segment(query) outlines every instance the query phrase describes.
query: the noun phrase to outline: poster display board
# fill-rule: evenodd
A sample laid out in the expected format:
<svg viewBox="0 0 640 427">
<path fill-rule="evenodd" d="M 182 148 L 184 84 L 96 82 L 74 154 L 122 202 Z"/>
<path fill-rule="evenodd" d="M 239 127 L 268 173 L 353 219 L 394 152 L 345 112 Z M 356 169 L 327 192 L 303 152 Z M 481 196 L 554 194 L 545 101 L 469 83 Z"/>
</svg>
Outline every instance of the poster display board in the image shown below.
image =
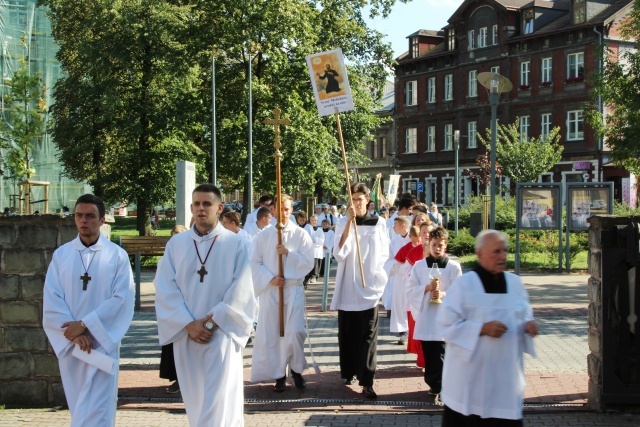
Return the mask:
<svg viewBox="0 0 640 427">
<path fill-rule="evenodd" d="M 341 48 L 329 51 L 323 52 L 307 56 L 306 59 L 313 89 L 319 114 L 320 117 L 340 112 L 344 112 L 354 110 L 354 104 L 344 61 L 343 54 Z"/>
<path fill-rule="evenodd" d="M 593 215 L 613 214 L 613 182 L 600 183 L 594 182 L 588 182 L 586 183 L 567 183 L 567 209 L 569 217 L 567 223 L 568 230 L 587 230 L 589 225 L 586 219 Z"/>
<path fill-rule="evenodd" d="M 519 228 L 524 229 L 557 229 L 561 218 L 560 189 L 559 185 L 552 186 L 540 184 L 531 184 L 519 184 L 517 220 Z"/>
</svg>

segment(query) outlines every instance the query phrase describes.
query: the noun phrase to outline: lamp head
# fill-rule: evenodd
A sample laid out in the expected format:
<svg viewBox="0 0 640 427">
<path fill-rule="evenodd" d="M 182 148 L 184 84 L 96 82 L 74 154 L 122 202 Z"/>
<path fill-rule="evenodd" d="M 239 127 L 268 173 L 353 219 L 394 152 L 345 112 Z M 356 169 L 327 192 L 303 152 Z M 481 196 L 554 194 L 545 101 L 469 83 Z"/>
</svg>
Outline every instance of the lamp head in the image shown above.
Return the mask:
<svg viewBox="0 0 640 427">
<path fill-rule="evenodd" d="M 509 79 L 497 73 L 483 72 L 479 73 L 477 78 L 478 82 L 492 93 L 496 93 L 500 94 L 512 90 L 513 86 Z"/>
</svg>

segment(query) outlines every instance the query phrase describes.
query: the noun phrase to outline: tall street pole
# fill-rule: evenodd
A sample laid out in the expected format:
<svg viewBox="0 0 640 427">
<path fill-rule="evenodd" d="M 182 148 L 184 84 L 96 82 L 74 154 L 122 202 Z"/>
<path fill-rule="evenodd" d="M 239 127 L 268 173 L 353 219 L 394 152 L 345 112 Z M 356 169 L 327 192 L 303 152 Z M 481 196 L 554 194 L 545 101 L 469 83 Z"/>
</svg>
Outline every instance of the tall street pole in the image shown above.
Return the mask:
<svg viewBox="0 0 640 427">
<path fill-rule="evenodd" d="M 212 56 L 212 184 L 217 185 L 217 149 L 216 142 L 216 113 L 215 90 L 216 86 L 215 79 L 215 56 Z"/>
<path fill-rule="evenodd" d="M 455 195 L 454 199 L 455 207 L 455 236 L 458 236 L 459 218 L 459 193 L 460 189 L 459 176 L 459 151 L 460 131 L 456 130 L 454 133 L 455 153 L 455 177 L 454 181 Z"/>
<path fill-rule="evenodd" d="M 248 55 L 249 61 L 248 65 L 249 87 L 249 97 L 248 120 L 249 118 L 248 127 L 249 137 L 248 154 L 249 166 L 248 185 L 247 189 L 249 194 L 248 195 L 248 205 L 245 209 L 245 212 L 250 212 L 253 208 L 253 174 L 252 151 L 252 74 L 251 59 L 250 46 L 248 46 Z"/>
<path fill-rule="evenodd" d="M 499 101 L 500 93 L 498 92 L 497 87 L 492 87 L 489 95 L 489 99 L 491 107 L 491 161 L 490 165 L 491 171 L 490 194 L 490 229 L 495 229 L 496 203 L 496 160 L 497 128 L 497 108 Z"/>
</svg>

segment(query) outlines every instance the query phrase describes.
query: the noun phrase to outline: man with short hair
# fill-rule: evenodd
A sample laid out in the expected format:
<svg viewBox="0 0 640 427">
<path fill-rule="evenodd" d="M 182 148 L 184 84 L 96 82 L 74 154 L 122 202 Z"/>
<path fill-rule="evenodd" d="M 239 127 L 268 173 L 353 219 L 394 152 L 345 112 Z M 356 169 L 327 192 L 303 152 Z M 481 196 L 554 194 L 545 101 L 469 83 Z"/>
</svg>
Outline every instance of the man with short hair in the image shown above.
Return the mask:
<svg viewBox="0 0 640 427">
<path fill-rule="evenodd" d="M 223 207 L 220 190 L 212 184 L 200 184 L 192 193 L 191 211 L 195 219 L 194 226 L 187 232 L 176 235 L 168 241 L 163 258 L 156 275 L 156 310 L 160 345 L 173 342 L 176 368 L 189 424 L 193 426 L 216 425 L 242 425 L 244 396 L 242 375 L 243 367 L 242 350 L 249 338 L 256 306 L 246 247 L 239 236 L 224 228 L 218 219 Z"/>
<path fill-rule="evenodd" d="M 314 247 L 310 234 L 290 219 L 292 208 L 292 197 L 283 194 L 280 201 L 276 200 L 274 206 L 282 210 L 282 243 L 278 244 L 278 231 L 276 227 L 271 227 L 257 235 L 252 244 L 251 257 L 251 267 L 255 294 L 261 301 L 253 350 L 251 382 L 275 380 L 274 392 L 283 392 L 285 389 L 287 365 L 290 367 L 296 388 L 302 390 L 306 388 L 306 382 L 301 375 L 308 366 L 304 352 L 304 345 L 307 335 L 304 317 L 304 295 L 303 282 L 306 275 L 314 265 Z M 279 337 L 279 288 L 284 288 L 284 337 Z M 282 255 L 283 271 L 284 277 L 279 277 L 279 254 Z"/>
<path fill-rule="evenodd" d="M 248 214 L 245 219 L 245 224 L 254 224 L 257 220 L 257 214 L 260 208 L 264 207 L 268 207 L 273 203 L 273 198 L 270 194 L 265 194 L 260 197 L 258 201 L 258 207 Z"/>
<path fill-rule="evenodd" d="M 242 238 L 248 250 L 251 242 L 251 238 L 249 234 L 244 230 L 240 226 L 240 213 L 233 211 L 232 212 L 228 212 L 223 215 L 220 220 L 223 226 L 237 235 Z"/>
<path fill-rule="evenodd" d="M 257 219 L 252 223 L 247 221 L 245 225 L 244 229 L 249 235 L 252 240 L 256 235 L 262 231 L 267 227 L 271 226 L 271 221 L 272 215 L 270 209 L 267 207 L 262 207 L 258 209 L 256 217 Z"/>
<path fill-rule="evenodd" d="M 355 183 L 352 187 L 351 204 L 347 211 L 347 216 L 339 220 L 336 228 L 333 253 L 338 263 L 334 294 L 331 304 L 331 310 L 338 310 L 338 339 L 341 376 L 347 384 L 353 384 L 357 379 L 365 397 L 375 399 L 377 395 L 373 388 L 376 366 L 378 322 L 378 303 L 387 281 L 387 274 L 382 266 L 388 257 L 389 241 L 384 219 L 377 216 L 367 216 L 367 205 L 370 200 L 370 192 L 364 183 Z M 364 275 L 364 284 L 359 267 L 359 255 L 356 245 L 353 223 L 354 219 L 356 223 Z"/>
<path fill-rule="evenodd" d="M 395 218 L 399 216 L 405 216 L 409 218 L 409 221 L 411 221 L 411 216 L 414 204 L 413 200 L 409 197 L 402 197 L 399 202 L 397 211 L 391 216 L 386 221 L 387 228 L 389 231 L 389 236 L 392 241 L 396 234 L 393 227 Z"/>
<path fill-rule="evenodd" d="M 101 234 L 100 229 L 105 219 L 105 206 L 101 199 L 91 194 L 86 194 L 77 199 L 74 214 L 78 235 L 74 240 L 59 247 L 54 253 L 46 275 L 43 293 L 43 327 L 58 359 L 65 394 L 71 415 L 71 426 L 85 426 L 90 425 L 111 426 L 115 424 L 117 397 L 119 348 L 121 341 L 129 328 L 133 315 L 134 301 L 134 283 L 128 255 L 123 249 L 108 240 Z M 111 362 L 111 368 L 99 368 L 99 356 Z"/>
<path fill-rule="evenodd" d="M 318 220 L 322 222 L 322 221 L 326 220 L 329 221 L 330 227 L 330 229 L 334 230 L 338 220 L 338 217 L 333 213 L 329 211 L 329 205 L 325 203 L 325 204 L 322 205 L 322 211 L 321 213 L 316 216 L 318 216 Z"/>
<path fill-rule="evenodd" d="M 522 405 L 525 383 L 523 352 L 536 356 L 532 338 L 537 335 L 538 330 L 524 285 L 518 276 L 505 272 L 507 257 L 507 238 L 503 233 L 493 230 L 484 230 L 476 237 L 476 254 L 479 262 L 474 270 L 459 277 L 450 287 L 439 311 L 435 327 L 440 329 L 446 344 L 446 356 L 443 370 L 441 399 L 445 406 L 442 425 L 447 427 L 484 426 L 522 426 Z"/>
</svg>

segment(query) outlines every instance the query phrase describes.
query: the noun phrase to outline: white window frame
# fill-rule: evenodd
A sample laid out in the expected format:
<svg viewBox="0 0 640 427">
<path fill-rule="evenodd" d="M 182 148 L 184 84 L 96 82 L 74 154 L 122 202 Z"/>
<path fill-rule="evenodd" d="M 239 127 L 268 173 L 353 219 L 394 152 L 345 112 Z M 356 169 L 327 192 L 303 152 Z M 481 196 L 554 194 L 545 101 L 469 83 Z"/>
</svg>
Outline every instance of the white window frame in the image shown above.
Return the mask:
<svg viewBox="0 0 640 427">
<path fill-rule="evenodd" d="M 584 75 L 584 52 L 577 52 L 575 53 L 567 54 L 567 79 L 580 77 Z"/>
<path fill-rule="evenodd" d="M 444 129 L 444 146 L 443 150 L 445 151 L 449 151 L 453 150 L 453 125 L 451 124 L 445 124 Z"/>
<path fill-rule="evenodd" d="M 497 45 L 498 43 L 498 25 L 496 24 L 495 23 L 492 27 L 492 45 Z"/>
<path fill-rule="evenodd" d="M 477 44 L 478 48 L 483 48 L 487 46 L 487 27 L 482 27 L 479 29 L 478 36 L 478 42 Z"/>
<path fill-rule="evenodd" d="M 448 206 L 453 206 L 455 202 L 455 185 L 453 176 L 442 176 L 443 192 L 443 205 Z M 451 190 L 451 192 L 448 191 Z"/>
<path fill-rule="evenodd" d="M 412 59 L 413 58 L 415 58 L 419 57 L 419 38 L 417 37 L 413 37 L 410 39 Z"/>
<path fill-rule="evenodd" d="M 453 74 L 446 74 L 444 80 L 444 99 L 445 101 L 449 101 L 453 100 Z"/>
<path fill-rule="evenodd" d="M 552 82 L 552 57 L 541 58 L 541 83 L 550 82 Z"/>
<path fill-rule="evenodd" d="M 467 148 L 474 149 L 472 148 L 477 148 L 477 122 L 475 121 L 470 121 L 469 123 L 468 121 L 467 137 L 468 145 L 467 143 Z"/>
<path fill-rule="evenodd" d="M 476 97 L 478 96 L 477 85 L 477 70 L 471 70 L 468 74 L 468 97 Z"/>
<path fill-rule="evenodd" d="M 530 61 L 524 61 L 520 63 L 520 85 L 523 86 L 529 86 L 530 88 L 530 76 L 531 72 Z"/>
<path fill-rule="evenodd" d="M 436 127 L 434 126 L 428 126 L 427 129 L 427 137 L 426 152 L 435 152 L 436 138 Z"/>
<path fill-rule="evenodd" d="M 520 142 L 523 142 L 528 141 L 530 133 L 530 116 L 522 116 L 518 119 L 520 119 L 519 124 Z"/>
<path fill-rule="evenodd" d="M 566 126 L 567 127 L 566 140 L 569 141 L 584 140 L 584 117 L 583 110 L 573 110 L 571 111 L 567 111 Z"/>
<path fill-rule="evenodd" d="M 471 51 L 475 49 L 475 31 L 473 30 L 469 30 L 468 33 L 468 50 Z"/>
<path fill-rule="evenodd" d="M 405 83 L 405 106 L 413 106 L 417 105 L 417 80 L 413 80 Z"/>
<path fill-rule="evenodd" d="M 436 79 L 435 77 L 431 77 L 427 79 L 427 102 L 430 103 L 435 103 L 436 101 Z"/>
<path fill-rule="evenodd" d="M 448 35 L 447 46 L 449 51 L 451 51 L 455 49 L 456 42 L 455 37 L 455 29 L 451 28 L 448 31 Z"/>
<path fill-rule="evenodd" d="M 541 131 L 540 135 L 541 139 L 544 139 L 548 137 L 550 133 L 551 129 L 551 113 L 545 113 L 541 114 Z"/>
<path fill-rule="evenodd" d="M 500 74 L 500 66 L 493 66 L 490 68 L 490 72 L 498 74 Z"/>
<path fill-rule="evenodd" d="M 408 154 L 417 153 L 417 127 L 411 127 L 405 129 L 405 153 Z"/>
</svg>

